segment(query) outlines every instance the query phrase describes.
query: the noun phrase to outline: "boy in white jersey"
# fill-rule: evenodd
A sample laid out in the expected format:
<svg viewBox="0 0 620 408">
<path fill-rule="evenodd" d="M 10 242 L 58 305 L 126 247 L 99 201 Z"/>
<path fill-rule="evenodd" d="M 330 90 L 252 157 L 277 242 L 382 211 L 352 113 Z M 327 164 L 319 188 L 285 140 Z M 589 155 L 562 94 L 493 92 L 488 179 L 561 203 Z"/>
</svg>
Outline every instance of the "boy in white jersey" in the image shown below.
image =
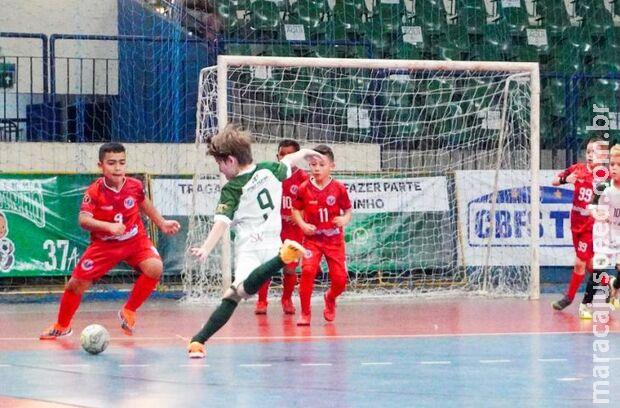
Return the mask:
<svg viewBox="0 0 620 408">
<path fill-rule="evenodd" d="M 228 181 L 223 187 L 215 213 L 214 224 L 202 246 L 191 249 L 192 254 L 204 261 L 226 231 L 229 226 L 234 230 L 235 278 L 231 288 L 227 289 L 220 304 L 200 331 L 191 339 L 188 349 L 190 358 L 205 358 L 204 343 L 228 321 L 241 299 L 246 299 L 257 292 L 266 280 L 279 273 L 283 266 L 300 258 L 305 252 L 300 243 L 287 240 L 282 244 L 280 239 L 281 221 L 280 211 L 282 190 L 281 182 L 291 175 L 291 167 L 305 158 L 322 157 L 321 154 L 309 149 L 301 149 L 282 158 L 280 162 L 265 162 L 253 164 L 250 133 L 237 126 L 229 124 L 210 141 L 208 153 L 214 157 L 221 171 Z"/>
<path fill-rule="evenodd" d="M 594 247 L 595 253 L 593 265 L 595 269 L 604 269 L 608 266 L 615 264 L 615 268 L 618 274 L 618 278 L 611 278 L 611 301 L 617 309 L 620 292 L 620 145 L 616 144 L 610 149 L 610 163 L 609 167 L 610 175 L 610 180 L 596 186 L 595 193 L 592 203 L 598 206 L 595 217 L 596 221 L 594 229 Z"/>
</svg>

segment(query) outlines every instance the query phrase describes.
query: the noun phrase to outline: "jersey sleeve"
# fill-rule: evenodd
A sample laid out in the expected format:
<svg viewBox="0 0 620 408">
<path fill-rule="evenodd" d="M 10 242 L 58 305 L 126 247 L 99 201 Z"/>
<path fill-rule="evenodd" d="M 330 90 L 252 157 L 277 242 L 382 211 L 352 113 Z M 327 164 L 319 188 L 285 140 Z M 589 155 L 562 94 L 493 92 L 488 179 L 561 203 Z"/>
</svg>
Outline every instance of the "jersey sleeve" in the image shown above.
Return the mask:
<svg viewBox="0 0 620 408">
<path fill-rule="evenodd" d="M 298 191 L 292 202 L 292 207 L 297 210 L 303 210 L 304 207 L 305 197 L 307 182 L 304 182 L 299 186 Z"/>
<path fill-rule="evenodd" d="M 265 168 L 272 172 L 279 181 L 283 181 L 291 176 L 292 172 L 290 166 L 285 162 L 261 162 L 261 167 Z"/>
<path fill-rule="evenodd" d="M 84 194 L 80 208 L 79 212 L 87 214 L 94 215 L 96 205 L 97 197 L 96 191 L 97 193 L 96 185 L 92 183 L 87 189 Z"/>
<path fill-rule="evenodd" d="M 222 189 L 219 201 L 215 211 L 214 221 L 223 221 L 229 224 L 232 222 L 235 213 L 239 205 L 240 200 L 241 190 L 236 188 L 229 183 L 222 188 Z"/>
<path fill-rule="evenodd" d="M 141 180 L 137 179 L 136 180 L 137 199 L 137 203 L 140 204 L 145 200 L 146 194 L 144 185 Z"/>
<path fill-rule="evenodd" d="M 341 209 L 343 210 L 347 210 L 351 208 L 352 206 L 348 192 L 346 188 L 343 184 L 340 184 L 340 188 L 341 192 L 339 195 L 339 204 Z"/>
<path fill-rule="evenodd" d="M 609 185 L 606 181 L 602 183 L 598 183 L 594 189 L 594 193 L 591 202 L 591 204 L 596 205 L 598 205 L 601 197 L 603 194 L 605 190 Z"/>
<path fill-rule="evenodd" d="M 558 177 L 563 178 L 565 178 L 575 171 L 577 166 L 578 165 L 574 164 L 572 165 L 558 174 Z"/>
</svg>

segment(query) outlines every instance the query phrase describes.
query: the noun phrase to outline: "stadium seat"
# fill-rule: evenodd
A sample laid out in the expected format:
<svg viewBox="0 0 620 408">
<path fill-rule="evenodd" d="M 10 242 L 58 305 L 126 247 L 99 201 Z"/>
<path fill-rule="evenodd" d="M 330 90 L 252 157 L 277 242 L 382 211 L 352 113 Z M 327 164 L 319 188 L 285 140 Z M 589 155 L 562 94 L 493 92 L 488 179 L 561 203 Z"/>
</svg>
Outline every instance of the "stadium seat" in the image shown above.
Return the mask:
<svg viewBox="0 0 620 408">
<path fill-rule="evenodd" d="M 508 1 L 504 0 L 505 1 L 496 1 L 494 2 L 496 9 L 495 11 L 497 15 L 497 23 L 503 24 L 507 28 L 510 33 L 517 32 L 521 34 L 529 24 L 528 19 L 528 13 L 523 0 L 512 0 Z"/>
<path fill-rule="evenodd" d="M 354 2 L 350 0 L 337 0 L 333 10 L 333 26 L 335 39 L 341 40 L 345 40 L 349 39 L 354 40 L 359 39 L 363 30 L 364 20 L 367 15 L 365 3 L 363 7 L 358 0 L 358 2 Z"/>
<path fill-rule="evenodd" d="M 611 27 L 614 26 L 613 17 L 609 10 L 607 10 L 603 2 L 604 0 L 580 0 L 575 2 L 575 12 L 577 16 L 581 18 L 581 27 L 590 37 L 594 38 L 604 36 L 606 31 Z"/>
<path fill-rule="evenodd" d="M 496 24 L 488 24 L 482 27 L 483 37 L 483 44 L 476 44 L 473 48 L 472 60 L 493 61 L 508 61 L 511 57 L 511 44 L 509 36 L 503 26 Z"/>
<path fill-rule="evenodd" d="M 457 22 L 458 24 L 466 27 L 469 34 L 472 35 L 478 35 L 482 34 L 482 27 L 487 24 L 487 14 L 484 2 L 484 0 L 456 0 L 456 8 Z"/>
<path fill-rule="evenodd" d="M 387 58 L 392 52 L 392 46 L 393 40 L 396 36 L 396 33 L 389 31 L 383 29 L 383 22 L 377 16 L 373 16 L 371 21 L 366 23 L 364 26 L 364 39 L 370 42 L 372 49 L 373 58 Z"/>
<path fill-rule="evenodd" d="M 303 0 L 297 2 L 290 6 L 288 17 L 286 24 L 296 24 L 304 26 L 304 33 L 307 40 L 318 40 L 325 39 L 329 30 L 327 19 L 329 7 L 326 1 L 322 0 Z"/>
<path fill-rule="evenodd" d="M 372 15 L 372 21 L 375 26 L 376 27 L 380 28 L 383 33 L 396 33 L 400 32 L 403 21 L 406 17 L 406 9 L 403 0 L 397 0 L 396 2 L 390 1 L 388 2 L 380 0 L 376 0 L 374 4 Z"/>
<path fill-rule="evenodd" d="M 415 20 L 416 24 L 421 26 L 427 35 L 438 35 L 444 32 L 444 30 L 447 24 L 446 13 L 443 0 L 415 0 Z"/>
<path fill-rule="evenodd" d="M 550 115 L 556 117 L 564 117 L 566 114 L 566 81 L 561 77 L 549 77 L 544 80 L 541 94 L 542 106 L 546 108 Z"/>
<path fill-rule="evenodd" d="M 552 44 L 559 40 L 565 28 L 570 26 L 570 22 L 567 10 L 564 1 L 552 0 L 536 0 L 535 5 L 537 17 L 537 21 L 541 23 L 541 26 L 547 30 L 549 41 Z"/>
<path fill-rule="evenodd" d="M 264 36 L 272 38 L 276 38 L 281 29 L 282 23 L 281 17 L 280 15 L 281 9 L 279 5 L 273 2 L 265 0 L 256 0 L 249 5 L 249 15 L 250 19 L 249 24 L 250 28 L 253 32 L 257 33 L 259 37 Z"/>
<path fill-rule="evenodd" d="M 550 48 L 550 59 L 546 67 L 548 71 L 553 72 L 567 74 L 572 74 L 578 72 L 583 72 L 584 68 L 584 56 L 580 54 L 578 50 L 576 50 L 572 47 L 559 44 Z"/>
<path fill-rule="evenodd" d="M 465 60 L 469 59 L 471 46 L 466 26 L 456 24 L 445 25 L 444 31 L 445 35 L 441 36 L 438 41 L 434 44 L 433 51 L 433 57 L 438 59 L 449 60 Z"/>
</svg>

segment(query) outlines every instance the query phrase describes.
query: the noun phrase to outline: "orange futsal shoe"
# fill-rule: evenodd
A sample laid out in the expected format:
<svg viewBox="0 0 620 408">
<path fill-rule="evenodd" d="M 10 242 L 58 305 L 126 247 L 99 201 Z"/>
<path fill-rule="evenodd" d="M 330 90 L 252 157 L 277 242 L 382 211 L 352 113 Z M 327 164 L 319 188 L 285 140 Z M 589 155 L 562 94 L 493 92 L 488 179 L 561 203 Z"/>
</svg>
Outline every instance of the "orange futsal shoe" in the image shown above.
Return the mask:
<svg viewBox="0 0 620 408">
<path fill-rule="evenodd" d="M 282 299 L 281 303 L 284 314 L 290 315 L 294 315 L 296 311 L 295 307 L 291 299 Z"/>
<path fill-rule="evenodd" d="M 56 323 L 52 325 L 42 333 L 40 335 L 39 340 L 54 340 L 58 338 L 71 336 L 73 330 L 69 327 L 63 327 Z"/>
<path fill-rule="evenodd" d="M 267 314 L 267 310 L 268 304 L 266 301 L 259 301 L 261 300 L 257 301 L 255 309 L 255 314 L 258 315 L 263 315 Z"/>
<path fill-rule="evenodd" d="M 205 349 L 205 345 L 199 342 L 195 341 L 194 342 L 190 342 L 188 346 L 188 354 L 189 358 L 194 359 L 198 359 L 205 358 L 206 354 Z"/>
<path fill-rule="evenodd" d="M 297 242 L 292 240 L 286 239 L 283 243 L 279 254 L 281 259 L 284 264 L 289 264 L 298 260 L 305 254 L 305 250 L 303 246 Z"/>
<path fill-rule="evenodd" d="M 336 300 L 328 296 L 326 291 L 324 295 L 325 305 L 323 316 L 326 321 L 331 322 L 335 319 L 336 309 Z"/>
<path fill-rule="evenodd" d="M 124 333 L 129 336 L 132 336 L 134 329 L 136 321 L 136 312 L 129 310 L 123 307 L 118 313 L 119 320 L 121 321 L 121 327 Z"/>
</svg>

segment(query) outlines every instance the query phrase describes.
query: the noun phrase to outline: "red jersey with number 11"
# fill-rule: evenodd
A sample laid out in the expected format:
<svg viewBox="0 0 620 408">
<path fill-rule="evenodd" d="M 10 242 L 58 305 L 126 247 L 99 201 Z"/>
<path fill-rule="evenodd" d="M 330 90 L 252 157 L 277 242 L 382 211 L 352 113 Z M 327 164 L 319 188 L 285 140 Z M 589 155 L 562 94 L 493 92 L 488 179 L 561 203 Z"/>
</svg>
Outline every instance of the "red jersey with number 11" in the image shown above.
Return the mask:
<svg viewBox="0 0 620 408">
<path fill-rule="evenodd" d="M 106 232 L 96 231 L 91 231 L 91 241 L 108 241 L 113 242 L 124 241 L 139 236 L 147 236 L 141 217 L 140 204 L 144 201 L 145 197 L 143 185 L 141 181 L 130 177 L 126 177 L 125 182 L 118 191 L 114 190 L 106 185 L 104 177 L 102 177 L 93 182 L 85 192 L 82 203 L 80 207 L 80 213 L 86 213 L 91 215 L 98 220 L 112 223 L 117 222 L 122 222 L 126 228 L 124 234 L 117 236 L 112 235 Z"/>
<path fill-rule="evenodd" d="M 314 235 L 304 237 L 309 240 L 327 240 L 331 241 L 338 240 L 343 240 L 344 236 L 342 228 L 335 225 L 333 222 L 334 217 L 342 215 L 342 211 L 350 209 L 352 207 L 348 193 L 344 185 L 333 179 L 324 188 L 319 188 L 315 183 L 313 177 L 303 183 L 299 189 L 297 197 L 293 204 L 294 208 L 303 212 L 304 221 L 317 227 Z"/>
</svg>

